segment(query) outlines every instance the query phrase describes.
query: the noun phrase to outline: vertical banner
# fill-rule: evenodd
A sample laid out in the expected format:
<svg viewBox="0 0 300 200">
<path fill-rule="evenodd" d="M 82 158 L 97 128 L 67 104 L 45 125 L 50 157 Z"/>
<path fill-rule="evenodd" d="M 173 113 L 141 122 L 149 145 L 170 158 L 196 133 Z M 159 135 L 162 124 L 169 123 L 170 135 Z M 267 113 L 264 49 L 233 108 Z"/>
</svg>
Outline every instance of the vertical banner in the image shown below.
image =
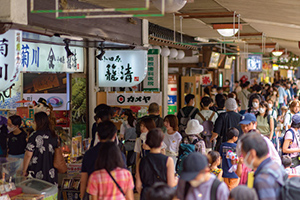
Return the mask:
<svg viewBox="0 0 300 200">
<path fill-rule="evenodd" d="M 5 91 L 13 85 L 13 83 L 17 81 L 20 72 L 21 60 L 21 53 L 22 37 L 22 33 L 21 31 L 13 30 L 9 30 L 4 34 L 0 35 L 0 92 Z"/>
<path fill-rule="evenodd" d="M 148 51 L 148 67 L 147 74 L 143 82 L 143 90 L 146 91 L 160 91 L 160 59 L 159 50 L 157 49 L 151 49 L 149 50 Z"/>
<path fill-rule="evenodd" d="M 169 75 L 168 78 L 168 114 L 177 114 L 177 76 L 175 75 Z"/>
</svg>

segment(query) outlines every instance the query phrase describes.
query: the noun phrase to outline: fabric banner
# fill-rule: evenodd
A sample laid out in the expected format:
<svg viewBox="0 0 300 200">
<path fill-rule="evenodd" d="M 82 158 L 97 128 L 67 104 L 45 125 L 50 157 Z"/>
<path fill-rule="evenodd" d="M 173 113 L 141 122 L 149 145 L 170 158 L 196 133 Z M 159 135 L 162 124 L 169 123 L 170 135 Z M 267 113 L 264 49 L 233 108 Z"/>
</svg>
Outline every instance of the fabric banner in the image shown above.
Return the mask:
<svg viewBox="0 0 300 200">
<path fill-rule="evenodd" d="M 108 91 L 107 96 L 107 105 L 114 106 L 129 106 L 144 105 L 148 105 L 155 102 L 156 103 L 159 105 L 162 105 L 162 94 L 160 91 L 159 93 L 155 92 L 151 93 L 153 92 L 127 93 L 109 93 Z"/>
</svg>

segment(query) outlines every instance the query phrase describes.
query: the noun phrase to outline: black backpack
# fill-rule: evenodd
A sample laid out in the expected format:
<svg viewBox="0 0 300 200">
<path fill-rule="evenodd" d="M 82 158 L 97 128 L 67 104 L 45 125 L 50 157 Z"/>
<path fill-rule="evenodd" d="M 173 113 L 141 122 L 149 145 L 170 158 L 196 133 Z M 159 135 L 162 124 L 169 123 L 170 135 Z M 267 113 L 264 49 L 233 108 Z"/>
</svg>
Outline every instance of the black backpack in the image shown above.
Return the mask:
<svg viewBox="0 0 300 200">
<path fill-rule="evenodd" d="M 186 129 L 188 121 L 192 118 L 191 117 L 196 110 L 198 108 L 194 107 L 188 115 L 186 117 L 183 111 L 183 109 L 180 109 L 179 112 L 181 113 L 182 117 L 180 118 L 179 125 L 179 132 L 182 133 Z"/>
</svg>

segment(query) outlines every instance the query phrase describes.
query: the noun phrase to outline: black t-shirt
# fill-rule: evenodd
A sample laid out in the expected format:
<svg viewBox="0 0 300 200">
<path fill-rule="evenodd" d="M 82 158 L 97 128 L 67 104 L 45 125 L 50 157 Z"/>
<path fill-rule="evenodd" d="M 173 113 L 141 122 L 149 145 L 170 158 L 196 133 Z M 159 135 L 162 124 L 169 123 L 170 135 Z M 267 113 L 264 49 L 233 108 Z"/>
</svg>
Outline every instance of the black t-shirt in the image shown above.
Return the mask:
<svg viewBox="0 0 300 200">
<path fill-rule="evenodd" d="M 9 148 L 8 154 L 13 155 L 18 155 L 23 154 L 25 153 L 25 149 L 27 144 L 26 139 L 27 135 L 25 131 L 22 129 L 20 130 L 23 132 L 19 133 L 21 134 L 15 135 L 12 133 L 8 134 L 8 150 Z"/>
</svg>

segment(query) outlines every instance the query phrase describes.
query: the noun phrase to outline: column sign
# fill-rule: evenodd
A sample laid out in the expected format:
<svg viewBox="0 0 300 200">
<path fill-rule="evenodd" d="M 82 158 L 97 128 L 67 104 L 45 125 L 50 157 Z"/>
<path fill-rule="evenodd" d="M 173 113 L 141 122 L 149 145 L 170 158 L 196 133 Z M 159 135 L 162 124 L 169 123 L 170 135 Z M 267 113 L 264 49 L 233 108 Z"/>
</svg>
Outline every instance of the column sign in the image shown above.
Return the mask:
<svg viewBox="0 0 300 200">
<path fill-rule="evenodd" d="M 99 61 L 98 68 L 98 87 L 131 87 L 136 85 L 142 82 L 146 76 L 147 70 L 147 51 L 143 50 L 114 50 L 110 51 L 106 51 L 101 61 Z"/>
<path fill-rule="evenodd" d="M 177 114 L 177 76 L 173 74 L 169 75 L 168 76 L 168 114 Z"/>
<path fill-rule="evenodd" d="M 12 86 L 15 81 L 17 81 L 20 72 L 21 58 L 22 33 L 21 31 L 15 30 L 9 30 L 4 34 L 0 35 L 0 92 L 4 91 Z"/>
<path fill-rule="evenodd" d="M 71 52 L 75 55 L 68 58 L 65 50 L 64 46 L 60 45 L 54 45 L 38 43 L 27 42 L 23 42 L 22 47 L 22 60 L 23 72 L 70 72 L 68 73 L 77 72 L 84 72 L 84 57 L 83 48 L 79 47 L 70 47 Z"/>
<path fill-rule="evenodd" d="M 143 90 L 146 91 L 159 91 L 160 89 L 160 73 L 159 75 L 160 69 L 160 61 L 159 50 L 157 49 L 151 49 L 149 50 L 148 51 L 148 70 L 147 75 L 143 82 Z"/>
</svg>

